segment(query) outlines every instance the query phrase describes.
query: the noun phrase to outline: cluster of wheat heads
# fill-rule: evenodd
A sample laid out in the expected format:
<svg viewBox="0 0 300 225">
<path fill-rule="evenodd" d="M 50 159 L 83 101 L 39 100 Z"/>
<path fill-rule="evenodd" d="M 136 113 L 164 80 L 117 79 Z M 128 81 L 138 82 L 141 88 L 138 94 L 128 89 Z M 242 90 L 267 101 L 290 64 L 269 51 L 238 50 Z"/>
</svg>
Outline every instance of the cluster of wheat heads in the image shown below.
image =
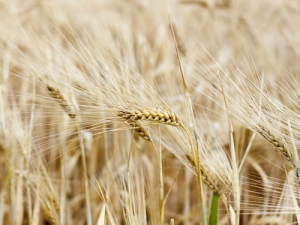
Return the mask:
<svg viewBox="0 0 300 225">
<path fill-rule="evenodd" d="M 125 1 L 42 1 L 0 1 L 0 157 L 0 224 L 168 224 L 299 224 L 299 162 L 297 150 L 300 144 L 299 113 L 299 30 L 300 18 L 297 10 L 300 6 L 297 1 L 229 1 L 223 0 L 209 1 Z M 177 42 L 181 65 L 180 69 L 173 36 Z"/>
</svg>

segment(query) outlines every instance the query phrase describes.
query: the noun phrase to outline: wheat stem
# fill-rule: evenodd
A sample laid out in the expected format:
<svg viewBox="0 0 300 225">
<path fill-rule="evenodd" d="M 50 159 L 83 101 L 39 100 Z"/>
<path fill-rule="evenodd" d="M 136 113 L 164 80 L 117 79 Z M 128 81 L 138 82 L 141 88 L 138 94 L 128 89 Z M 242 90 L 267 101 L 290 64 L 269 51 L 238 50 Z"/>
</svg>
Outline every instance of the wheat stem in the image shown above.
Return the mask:
<svg viewBox="0 0 300 225">
<path fill-rule="evenodd" d="M 226 110 L 228 123 L 229 132 L 230 148 L 231 161 L 232 169 L 232 180 L 233 186 L 232 184 L 233 192 L 234 204 L 235 220 L 235 224 L 237 225 L 239 224 L 240 210 L 240 189 L 239 172 L 238 163 L 236 158 L 236 154 L 234 145 L 233 132 L 233 127 L 230 118 L 229 113 L 225 91 L 223 85 L 222 79 L 220 74 L 219 73 L 219 78 L 220 80 L 222 93 Z"/>
<path fill-rule="evenodd" d="M 84 175 L 85 194 L 86 206 L 86 213 L 87 223 L 88 225 L 92 225 L 92 218 L 90 200 L 89 185 L 87 176 L 88 176 L 87 172 L 86 159 L 85 150 L 83 140 L 82 129 L 81 131 L 80 121 L 77 120 L 81 118 L 78 118 L 76 121 L 77 128 L 78 132 L 78 135 L 80 146 L 82 158 L 83 171 Z"/>
<path fill-rule="evenodd" d="M 153 142 L 151 140 L 151 142 L 157 153 L 159 158 L 159 200 L 160 218 L 160 225 L 163 225 L 164 223 L 164 189 L 163 172 L 162 157 L 161 140 L 160 143 L 160 149 L 158 150 Z"/>
<path fill-rule="evenodd" d="M 174 224 L 174 219 L 170 219 L 170 225 L 174 225 L 175 223 Z"/>
<path fill-rule="evenodd" d="M 239 166 L 238 173 L 240 174 L 241 171 L 244 165 L 246 159 L 249 153 L 251 147 L 256 135 L 257 134 L 253 132 L 253 133 L 251 137 L 249 143 L 248 141 L 248 145 L 246 149 L 240 164 Z"/>
<path fill-rule="evenodd" d="M 217 225 L 218 221 L 218 215 L 219 199 L 220 195 L 214 192 L 212 198 L 210 209 L 209 222 L 208 224 L 211 225 Z"/>
</svg>

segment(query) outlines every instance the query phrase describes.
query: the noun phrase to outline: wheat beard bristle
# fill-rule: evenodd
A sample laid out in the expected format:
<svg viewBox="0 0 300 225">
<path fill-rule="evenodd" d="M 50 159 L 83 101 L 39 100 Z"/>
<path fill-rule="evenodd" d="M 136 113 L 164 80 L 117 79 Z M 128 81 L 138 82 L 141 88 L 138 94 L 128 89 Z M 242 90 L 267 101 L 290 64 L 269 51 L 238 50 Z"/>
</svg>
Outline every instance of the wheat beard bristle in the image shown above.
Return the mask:
<svg viewBox="0 0 300 225">
<path fill-rule="evenodd" d="M 75 118 L 76 116 L 77 115 L 71 112 L 72 111 L 70 107 L 65 99 L 58 90 L 48 85 L 47 84 L 47 89 L 50 96 L 58 102 L 58 103 L 64 110 L 69 116 L 71 118 Z"/>
</svg>

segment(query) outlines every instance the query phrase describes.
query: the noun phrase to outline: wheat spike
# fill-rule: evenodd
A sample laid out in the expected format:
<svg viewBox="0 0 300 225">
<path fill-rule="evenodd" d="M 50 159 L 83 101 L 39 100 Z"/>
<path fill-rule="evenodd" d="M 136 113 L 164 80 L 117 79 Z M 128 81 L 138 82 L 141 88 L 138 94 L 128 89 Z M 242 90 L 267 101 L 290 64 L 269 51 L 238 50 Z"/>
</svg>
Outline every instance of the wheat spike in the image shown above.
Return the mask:
<svg viewBox="0 0 300 225">
<path fill-rule="evenodd" d="M 180 125 L 179 118 L 176 114 L 172 112 L 168 112 L 160 110 L 145 110 L 147 109 L 143 110 L 125 111 L 121 111 L 118 113 L 118 117 L 119 116 L 126 120 L 132 120 L 136 121 L 139 120 L 144 121 L 142 120 L 149 121 L 159 123 L 163 123 L 169 125 L 178 126 Z"/>
<path fill-rule="evenodd" d="M 212 189 L 213 192 L 219 195 L 220 195 L 221 192 L 216 178 L 211 172 L 210 174 L 210 171 L 205 169 L 202 165 L 201 168 L 201 173 L 203 182 L 211 189 Z"/>
<path fill-rule="evenodd" d="M 165 111 L 155 110 L 133 110 L 131 111 L 120 111 L 118 114 L 119 117 L 121 117 L 126 120 L 126 122 L 135 128 L 135 132 L 144 139 L 148 141 L 151 141 L 150 137 L 148 133 L 145 128 L 143 128 L 141 123 L 138 121 L 149 121 L 158 123 L 162 123 L 168 125 L 178 126 L 180 125 L 179 120 L 175 113 L 170 113 Z"/>
<path fill-rule="evenodd" d="M 291 162 L 294 163 L 294 157 L 293 153 L 289 150 L 286 144 L 272 133 L 271 131 L 266 129 L 264 126 L 260 125 L 259 124 L 259 128 L 258 133 L 259 133 L 270 143 L 283 155 Z"/>
<path fill-rule="evenodd" d="M 212 173 L 202 165 L 200 165 L 200 170 L 202 178 L 202 181 L 215 193 L 219 195 L 221 194 L 221 189 L 220 191 L 219 183 L 215 175 Z M 194 167 L 196 167 L 193 159 L 190 155 L 186 155 L 186 157 L 188 160 L 193 166 Z"/>
<path fill-rule="evenodd" d="M 50 96 L 58 102 L 58 103 L 64 110 L 69 116 L 71 118 L 75 118 L 76 116 L 76 114 L 72 112 L 71 108 L 64 97 L 63 96 L 58 90 L 48 85 L 47 84 L 47 89 Z"/>
</svg>

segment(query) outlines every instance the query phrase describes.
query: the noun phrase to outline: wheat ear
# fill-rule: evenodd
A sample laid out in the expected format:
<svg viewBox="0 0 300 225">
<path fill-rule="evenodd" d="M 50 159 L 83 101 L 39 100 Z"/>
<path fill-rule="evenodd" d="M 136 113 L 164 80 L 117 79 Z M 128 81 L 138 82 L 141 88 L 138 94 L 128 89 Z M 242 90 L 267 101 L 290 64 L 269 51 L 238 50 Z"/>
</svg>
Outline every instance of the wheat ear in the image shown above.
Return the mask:
<svg viewBox="0 0 300 225">
<path fill-rule="evenodd" d="M 202 165 L 200 165 L 200 169 L 202 180 L 213 192 L 219 195 L 222 193 L 220 189 L 219 184 L 217 177 L 206 168 Z M 195 164 L 193 159 L 190 155 L 186 155 L 186 157 L 191 164 L 195 167 Z"/>
<path fill-rule="evenodd" d="M 121 111 L 118 113 L 118 117 L 119 116 L 126 120 L 139 120 L 144 121 L 142 120 L 158 123 L 163 123 L 169 125 L 178 126 L 180 125 L 179 118 L 176 114 L 172 112 L 168 112 L 160 110 L 134 110 L 132 111 Z"/>
<path fill-rule="evenodd" d="M 52 98 L 58 102 L 58 103 L 64 110 L 69 116 L 71 118 L 75 118 L 76 116 L 76 114 L 72 112 L 70 105 L 68 104 L 66 100 L 58 89 L 56 89 L 48 85 L 47 84 L 47 89 L 49 94 Z"/>
<path fill-rule="evenodd" d="M 260 125 L 259 124 L 259 128 L 258 133 L 262 135 L 266 140 L 274 146 L 277 151 L 278 151 L 284 156 L 291 162 L 294 164 L 294 157 L 293 153 L 292 153 L 284 142 L 274 135 L 271 131 L 266 129 L 264 126 Z"/>
<path fill-rule="evenodd" d="M 143 128 L 141 123 L 138 121 L 149 121 L 157 123 L 162 123 L 168 125 L 178 126 L 180 125 L 179 118 L 175 113 L 158 110 L 134 110 L 130 111 L 119 111 L 118 116 L 124 119 L 129 125 L 133 127 L 136 133 L 144 139 L 148 141 L 151 141 L 150 137 L 148 133 L 145 128 Z"/>
</svg>

